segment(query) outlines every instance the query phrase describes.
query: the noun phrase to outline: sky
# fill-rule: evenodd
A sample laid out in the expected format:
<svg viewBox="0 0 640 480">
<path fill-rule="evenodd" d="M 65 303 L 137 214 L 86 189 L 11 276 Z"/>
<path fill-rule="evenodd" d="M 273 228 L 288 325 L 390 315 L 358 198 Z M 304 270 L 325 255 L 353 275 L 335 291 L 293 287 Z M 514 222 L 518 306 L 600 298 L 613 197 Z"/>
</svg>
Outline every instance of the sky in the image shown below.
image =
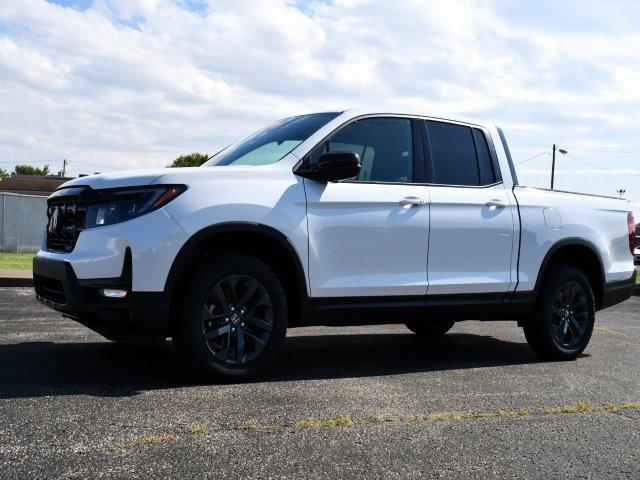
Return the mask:
<svg viewBox="0 0 640 480">
<path fill-rule="evenodd" d="M 556 188 L 611 195 L 621 187 L 640 218 L 640 1 L 633 1 L 396 0 L 392 2 L 372 0 L 295 1 L 291 0 L 1 0 L 0 5 L 0 168 L 11 171 L 16 163 L 47 164 L 57 172 L 67 158 L 71 174 L 164 166 L 181 154 L 198 151 L 212 153 L 273 120 L 295 114 L 369 106 L 487 122 L 501 126 L 507 136 L 522 185 L 549 186 L 552 143 L 570 152 L 557 158 Z"/>
</svg>

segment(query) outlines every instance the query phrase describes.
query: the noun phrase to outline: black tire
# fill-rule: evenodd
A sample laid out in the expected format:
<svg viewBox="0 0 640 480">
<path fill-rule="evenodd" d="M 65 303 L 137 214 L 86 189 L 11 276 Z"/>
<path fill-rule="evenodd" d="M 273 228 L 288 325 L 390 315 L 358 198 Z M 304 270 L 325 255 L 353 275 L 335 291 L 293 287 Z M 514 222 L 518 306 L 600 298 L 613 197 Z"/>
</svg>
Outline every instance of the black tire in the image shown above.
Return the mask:
<svg viewBox="0 0 640 480">
<path fill-rule="evenodd" d="M 236 382 L 251 379 L 269 367 L 273 363 L 286 335 L 288 317 L 286 295 L 277 275 L 269 266 L 255 256 L 238 252 L 231 252 L 207 260 L 190 280 L 181 309 L 181 317 L 174 342 L 183 355 L 194 365 L 198 372 L 208 380 L 220 382 Z"/>
<path fill-rule="evenodd" d="M 410 321 L 405 324 L 408 329 L 421 336 L 427 336 L 432 337 L 441 336 L 448 332 L 452 328 L 456 321 L 444 320 L 434 320 L 432 321 Z"/>
<path fill-rule="evenodd" d="M 537 354 L 546 359 L 555 360 L 573 360 L 581 354 L 588 344 L 592 334 L 595 320 L 595 300 L 591 285 L 585 274 L 581 270 L 569 266 L 561 265 L 556 267 L 545 280 L 534 311 L 534 315 L 524 326 L 525 337 L 530 346 Z"/>
</svg>

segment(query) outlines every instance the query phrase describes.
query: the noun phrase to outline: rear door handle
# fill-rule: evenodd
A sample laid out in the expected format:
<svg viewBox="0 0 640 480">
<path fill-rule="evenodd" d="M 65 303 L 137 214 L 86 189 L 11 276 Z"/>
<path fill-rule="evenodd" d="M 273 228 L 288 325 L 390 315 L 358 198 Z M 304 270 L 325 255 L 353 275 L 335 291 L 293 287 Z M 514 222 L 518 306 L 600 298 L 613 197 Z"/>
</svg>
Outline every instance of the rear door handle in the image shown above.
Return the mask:
<svg viewBox="0 0 640 480">
<path fill-rule="evenodd" d="M 506 204 L 500 200 L 498 199 L 493 199 L 485 203 L 485 206 L 491 208 L 505 208 Z"/>
<path fill-rule="evenodd" d="M 409 196 L 411 197 L 406 197 L 400 200 L 399 204 L 404 207 L 419 206 L 425 205 L 425 201 L 417 197 Z"/>
</svg>

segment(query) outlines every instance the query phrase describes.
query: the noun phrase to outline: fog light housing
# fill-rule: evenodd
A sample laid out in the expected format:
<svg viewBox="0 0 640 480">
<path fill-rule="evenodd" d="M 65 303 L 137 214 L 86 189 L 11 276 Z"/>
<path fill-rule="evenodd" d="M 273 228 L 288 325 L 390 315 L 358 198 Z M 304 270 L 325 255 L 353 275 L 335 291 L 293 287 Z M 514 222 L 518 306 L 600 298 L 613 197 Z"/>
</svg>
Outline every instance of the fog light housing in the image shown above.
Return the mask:
<svg viewBox="0 0 640 480">
<path fill-rule="evenodd" d="M 119 289 L 99 289 L 98 291 L 101 296 L 109 298 L 125 298 L 128 292 L 127 290 Z"/>
</svg>

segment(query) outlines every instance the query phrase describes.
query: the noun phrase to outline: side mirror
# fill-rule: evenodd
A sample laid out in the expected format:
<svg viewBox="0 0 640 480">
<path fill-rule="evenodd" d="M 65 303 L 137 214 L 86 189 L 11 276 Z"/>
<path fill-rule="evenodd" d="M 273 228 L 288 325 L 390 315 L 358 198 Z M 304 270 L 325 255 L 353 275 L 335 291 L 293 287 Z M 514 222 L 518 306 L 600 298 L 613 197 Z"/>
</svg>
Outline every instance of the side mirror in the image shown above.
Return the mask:
<svg viewBox="0 0 640 480">
<path fill-rule="evenodd" d="M 323 182 L 336 181 L 343 180 L 355 177 L 360 173 L 361 167 L 360 159 L 358 154 L 351 152 L 332 152 L 321 155 L 318 160 L 317 166 L 312 170 L 308 170 L 298 171 L 297 174 L 310 179 Z"/>
</svg>

